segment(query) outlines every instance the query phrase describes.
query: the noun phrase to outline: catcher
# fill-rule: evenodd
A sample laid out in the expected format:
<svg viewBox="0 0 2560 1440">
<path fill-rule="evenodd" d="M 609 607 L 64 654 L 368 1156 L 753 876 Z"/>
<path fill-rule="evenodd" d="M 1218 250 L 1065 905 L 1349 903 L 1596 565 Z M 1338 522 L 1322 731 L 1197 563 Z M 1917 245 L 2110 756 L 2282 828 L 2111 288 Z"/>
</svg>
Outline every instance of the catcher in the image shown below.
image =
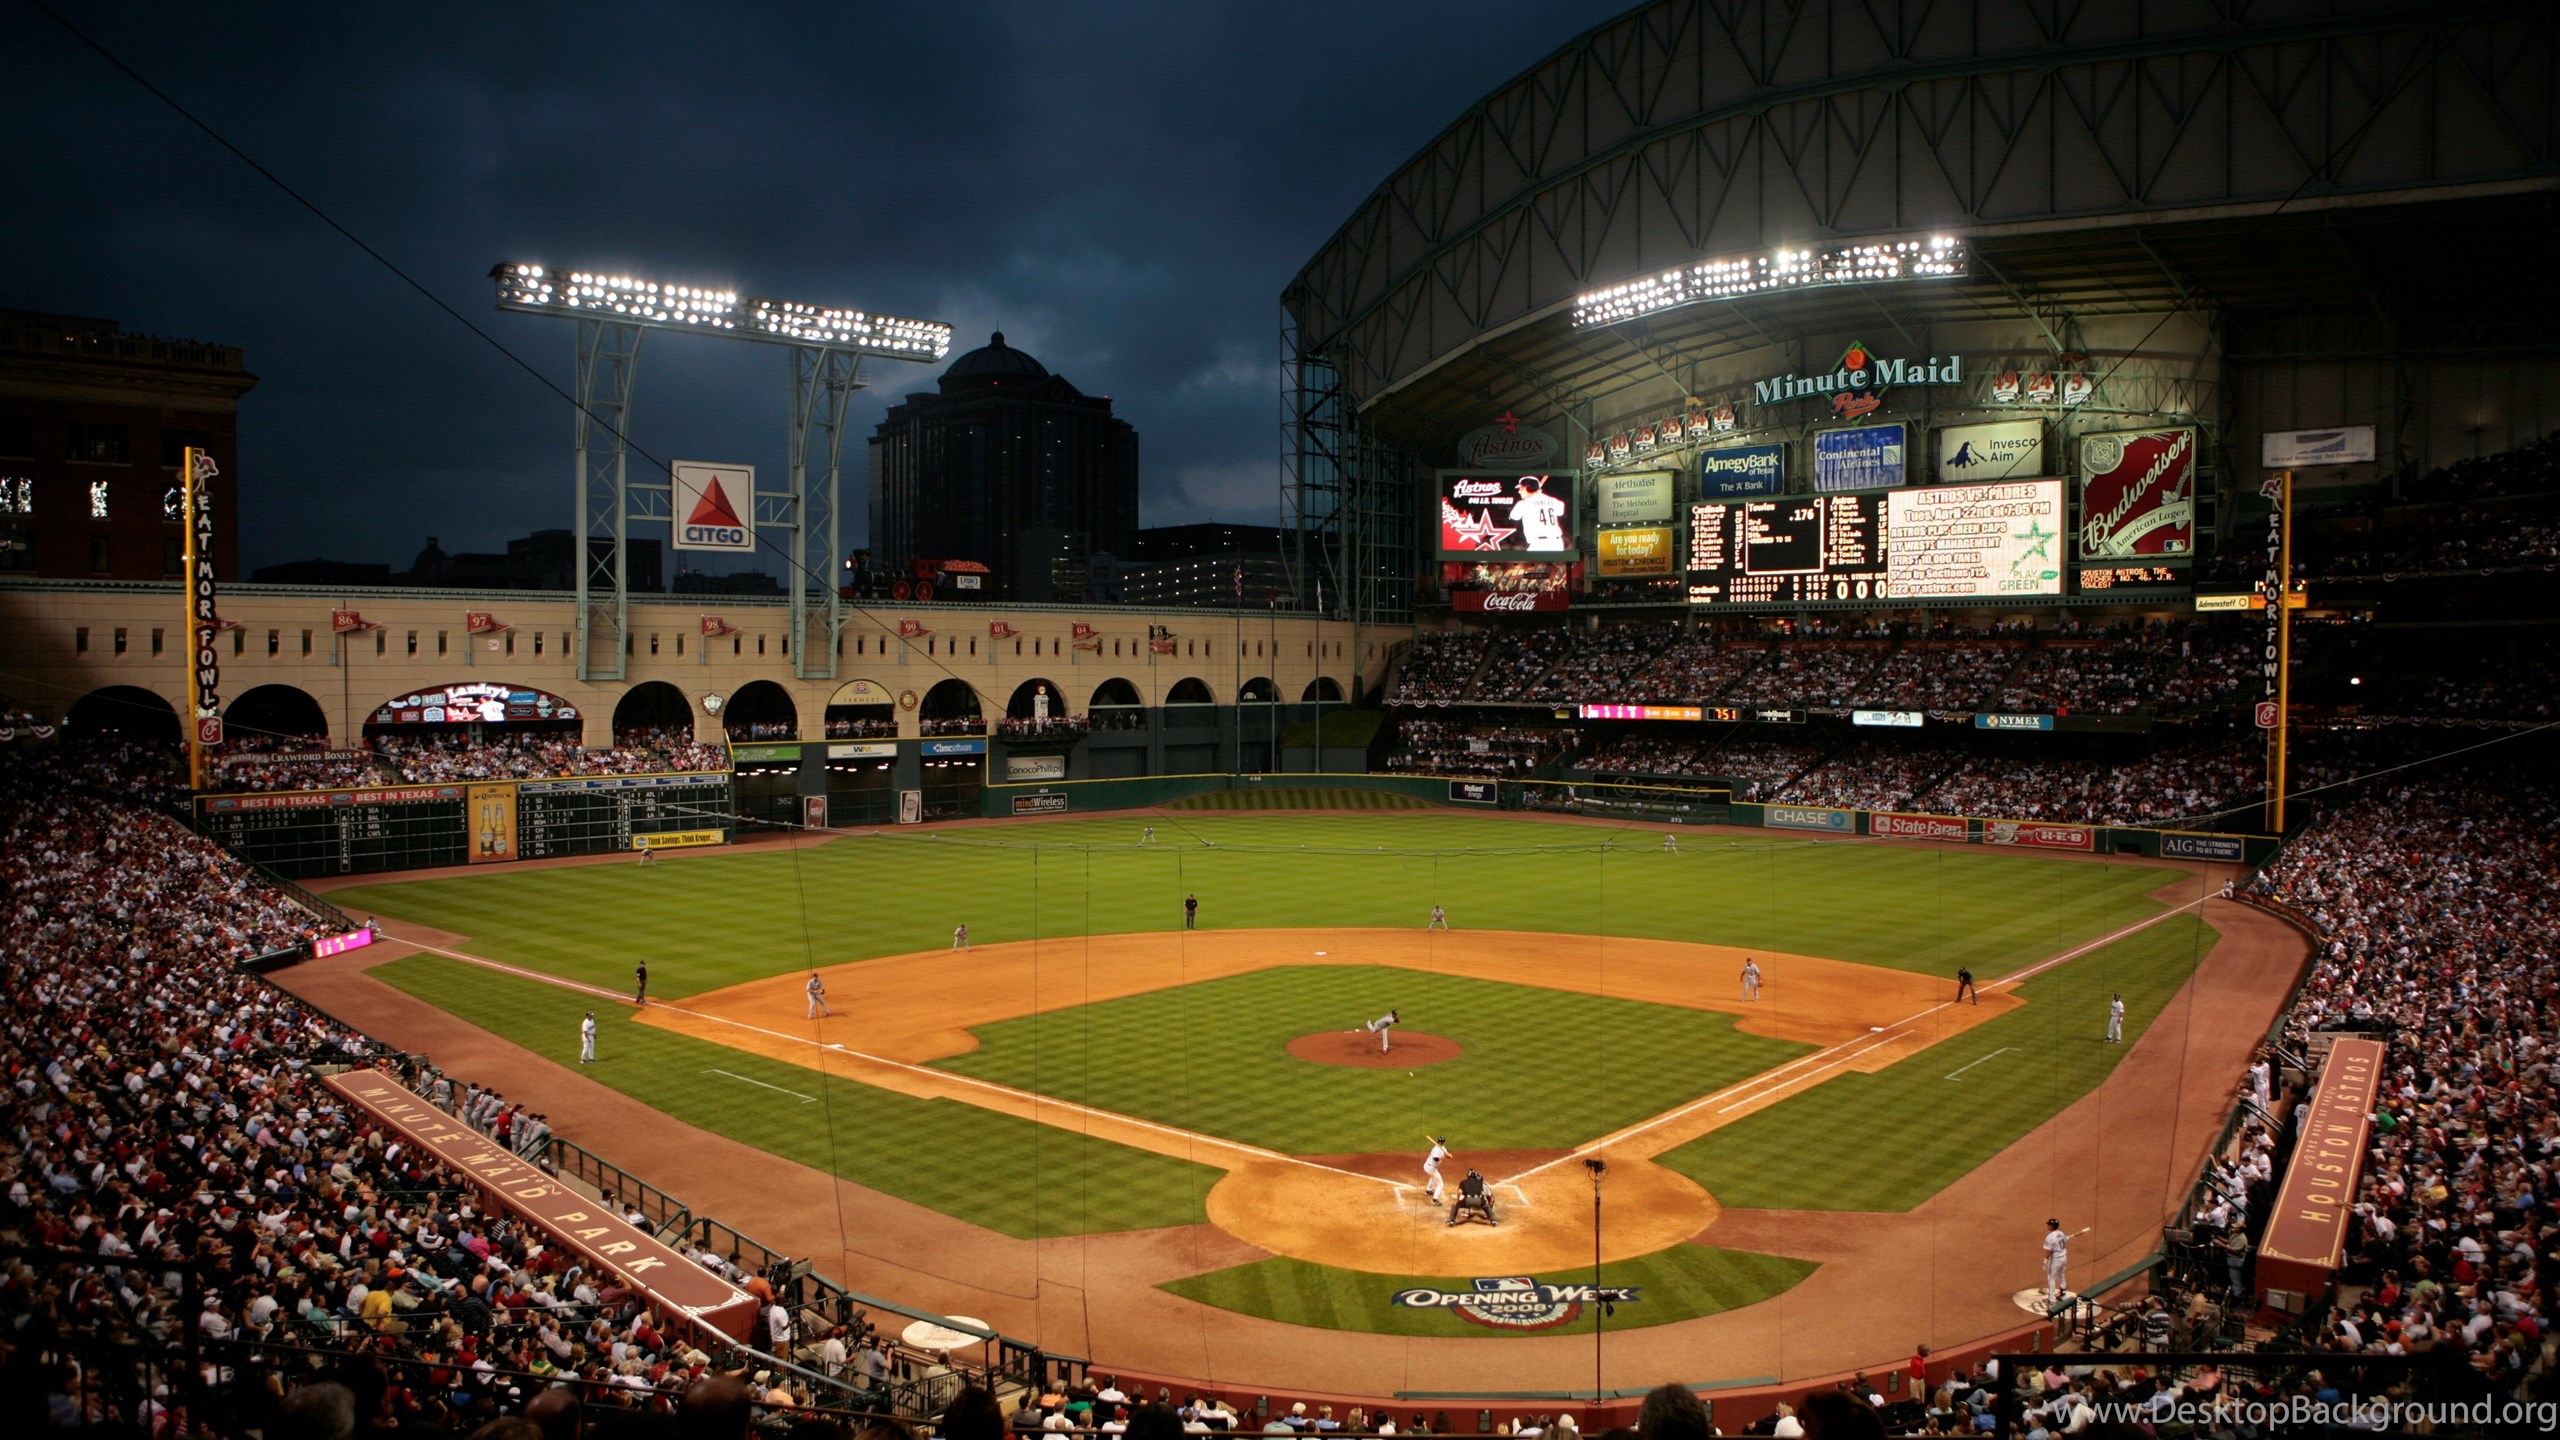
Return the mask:
<svg viewBox="0 0 2560 1440">
<path fill-rule="evenodd" d="M 1471 1167 L 1463 1178 L 1447 1224 L 1454 1227 L 1470 1216 L 1479 1217 L 1486 1225 L 1498 1227 L 1498 1221 L 1491 1196 L 1481 1174 Z"/>
</svg>

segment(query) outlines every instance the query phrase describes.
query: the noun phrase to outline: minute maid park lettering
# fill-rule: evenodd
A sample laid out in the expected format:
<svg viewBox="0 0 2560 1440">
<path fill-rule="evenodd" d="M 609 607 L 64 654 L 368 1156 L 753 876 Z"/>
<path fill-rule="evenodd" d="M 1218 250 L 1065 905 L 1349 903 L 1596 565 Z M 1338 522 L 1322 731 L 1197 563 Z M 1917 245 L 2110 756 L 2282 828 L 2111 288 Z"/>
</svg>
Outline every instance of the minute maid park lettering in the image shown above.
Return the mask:
<svg viewBox="0 0 2560 1440">
<path fill-rule="evenodd" d="M 1763 405 L 1813 398 L 1831 398 L 1847 418 L 1873 407 L 1872 403 L 1854 411 L 1840 405 L 1843 397 L 1873 397 L 1893 385 L 1952 386 L 1964 384 L 1962 356 L 1956 355 L 1910 360 L 1874 356 L 1853 345 L 1835 370 L 1819 375 L 1778 375 L 1754 383 L 1754 400 Z"/>
</svg>

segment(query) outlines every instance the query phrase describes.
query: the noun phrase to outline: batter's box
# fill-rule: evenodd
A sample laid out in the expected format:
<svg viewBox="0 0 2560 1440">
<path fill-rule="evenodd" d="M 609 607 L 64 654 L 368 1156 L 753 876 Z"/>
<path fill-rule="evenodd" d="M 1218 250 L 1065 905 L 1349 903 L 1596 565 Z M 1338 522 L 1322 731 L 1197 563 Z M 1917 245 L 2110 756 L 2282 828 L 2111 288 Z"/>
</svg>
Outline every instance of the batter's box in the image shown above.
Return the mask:
<svg viewBox="0 0 2560 1440">
<path fill-rule="evenodd" d="M 1499 1195 L 1507 1192 L 1509 1199 L 1506 1203 L 1509 1208 L 1525 1209 L 1534 1207 L 1523 1187 L 1511 1182 L 1497 1182 L 1488 1185 L 1487 1189 Z M 1429 1205 L 1427 1191 L 1421 1186 L 1397 1183 L 1393 1187 L 1399 1205 L 1408 1203 L 1408 1197 Z M 1454 1201 L 1456 1191 L 1454 1185 L 1444 1188 L 1444 1199 L 1440 1204 L 1445 1205 Z"/>
</svg>

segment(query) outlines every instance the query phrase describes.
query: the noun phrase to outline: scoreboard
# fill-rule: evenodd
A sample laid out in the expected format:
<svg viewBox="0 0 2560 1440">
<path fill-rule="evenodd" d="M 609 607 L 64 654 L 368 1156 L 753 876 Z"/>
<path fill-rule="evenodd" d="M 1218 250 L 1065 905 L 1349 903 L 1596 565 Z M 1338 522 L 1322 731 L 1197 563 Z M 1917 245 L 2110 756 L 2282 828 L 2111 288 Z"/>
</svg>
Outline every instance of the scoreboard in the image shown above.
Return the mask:
<svg viewBox="0 0 2560 1440">
<path fill-rule="evenodd" d="M 1691 604 L 1741 604 L 1880 599 L 1887 594 L 1882 495 L 1852 494 L 1794 496 L 1733 504 L 1699 504 L 1691 506 L 1687 594 Z"/>
<path fill-rule="evenodd" d="M 475 853 L 472 802 L 494 789 L 515 791 L 512 818 L 518 854 L 527 859 L 628 850 L 632 836 L 682 830 L 734 830 L 731 778 L 727 772 L 696 773 L 200 796 L 195 803 L 199 828 L 237 856 L 292 878 L 462 865 Z"/>
<path fill-rule="evenodd" d="M 1880 494 L 1797 495 L 1737 503 L 1702 503 L 1691 506 L 1687 599 L 1697 605 L 1784 604 L 1824 601 L 1947 600 L 2062 594 L 2064 569 L 2059 551 L 2068 543 L 2064 483 L 2056 478 L 1984 484 L 1913 487 Z"/>
<path fill-rule="evenodd" d="M 628 850 L 633 836 L 678 830 L 728 828 L 732 809 L 728 776 L 672 775 L 587 777 L 521 782 L 518 786 L 517 826 L 520 852 L 526 859 Z"/>
</svg>

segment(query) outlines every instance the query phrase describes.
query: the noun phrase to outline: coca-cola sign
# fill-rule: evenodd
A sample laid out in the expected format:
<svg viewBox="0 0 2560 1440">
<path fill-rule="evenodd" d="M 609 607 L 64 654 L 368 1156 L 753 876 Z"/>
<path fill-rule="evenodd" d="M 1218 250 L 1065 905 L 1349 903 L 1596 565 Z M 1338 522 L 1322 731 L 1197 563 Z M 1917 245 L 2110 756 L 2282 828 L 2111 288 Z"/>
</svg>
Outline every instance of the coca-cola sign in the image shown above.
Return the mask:
<svg viewBox="0 0 2560 1440">
<path fill-rule="evenodd" d="M 1452 610 L 1458 613 L 1510 613 L 1561 612 L 1569 609 L 1571 595 L 1563 588 L 1531 591 L 1457 590 L 1451 594 Z"/>
</svg>

